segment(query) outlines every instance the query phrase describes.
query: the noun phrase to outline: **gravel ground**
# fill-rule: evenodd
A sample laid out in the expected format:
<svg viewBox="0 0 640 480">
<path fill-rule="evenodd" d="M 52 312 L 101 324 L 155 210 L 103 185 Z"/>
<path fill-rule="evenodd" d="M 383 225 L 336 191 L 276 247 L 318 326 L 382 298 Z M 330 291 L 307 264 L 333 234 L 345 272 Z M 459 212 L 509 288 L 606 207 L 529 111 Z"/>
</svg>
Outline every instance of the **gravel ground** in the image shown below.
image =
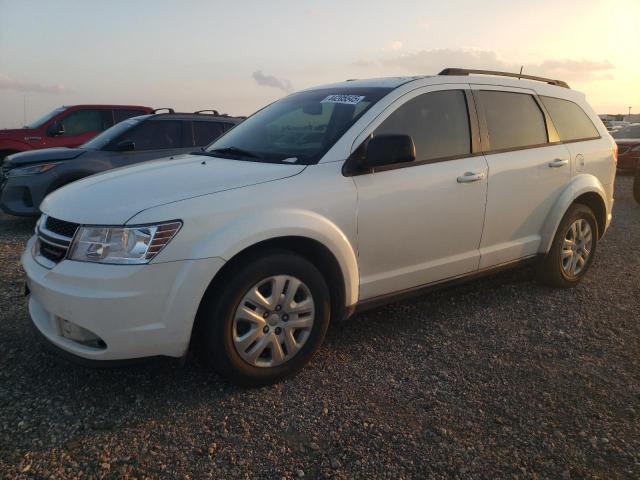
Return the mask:
<svg viewBox="0 0 640 480">
<path fill-rule="evenodd" d="M 198 365 L 162 361 L 121 369 L 93 370 L 71 365 L 42 350 L 31 331 L 24 299 L 19 257 L 34 222 L 0 216 L 0 478 L 343 478 L 640 478 L 640 206 L 632 201 L 630 176 L 617 179 L 615 218 L 586 280 L 570 292 L 551 289 L 534 282 L 530 269 L 520 269 L 365 313 L 331 328 L 326 343 L 310 365 L 297 377 L 273 387 L 245 390 L 232 386 Z"/>
</svg>

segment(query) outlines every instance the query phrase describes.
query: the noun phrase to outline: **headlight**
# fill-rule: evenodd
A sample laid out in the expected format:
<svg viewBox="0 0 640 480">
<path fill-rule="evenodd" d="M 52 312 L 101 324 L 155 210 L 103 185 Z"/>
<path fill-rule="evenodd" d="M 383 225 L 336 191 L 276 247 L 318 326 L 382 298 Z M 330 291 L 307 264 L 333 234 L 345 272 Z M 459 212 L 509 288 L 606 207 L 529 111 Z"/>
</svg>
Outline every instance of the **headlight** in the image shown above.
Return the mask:
<svg viewBox="0 0 640 480">
<path fill-rule="evenodd" d="M 24 167 L 16 168 L 9 170 L 6 177 L 33 175 L 43 173 L 59 165 L 59 163 L 48 163 L 46 164 L 41 164 Z"/>
<path fill-rule="evenodd" d="M 84 226 L 79 228 L 74 237 L 70 250 L 69 259 L 73 260 L 111 264 L 145 264 L 155 257 L 169 242 L 177 233 L 183 224 L 178 221 L 153 225 L 125 227 L 100 227 Z"/>
</svg>

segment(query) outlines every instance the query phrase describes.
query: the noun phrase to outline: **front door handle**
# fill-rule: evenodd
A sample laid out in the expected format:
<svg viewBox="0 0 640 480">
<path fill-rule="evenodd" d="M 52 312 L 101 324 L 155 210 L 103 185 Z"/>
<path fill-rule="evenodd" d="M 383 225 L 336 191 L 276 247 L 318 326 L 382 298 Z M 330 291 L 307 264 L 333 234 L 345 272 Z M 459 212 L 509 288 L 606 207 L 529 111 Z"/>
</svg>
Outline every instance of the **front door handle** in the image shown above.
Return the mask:
<svg viewBox="0 0 640 480">
<path fill-rule="evenodd" d="M 553 161 L 549 162 L 548 166 L 551 168 L 558 168 L 563 166 L 568 165 L 569 161 L 565 159 L 554 159 Z"/>
<path fill-rule="evenodd" d="M 468 183 L 475 182 L 481 180 L 485 177 L 485 173 L 483 172 L 478 173 L 474 172 L 465 172 L 465 174 L 461 176 L 457 177 L 457 182 L 460 183 Z"/>
</svg>

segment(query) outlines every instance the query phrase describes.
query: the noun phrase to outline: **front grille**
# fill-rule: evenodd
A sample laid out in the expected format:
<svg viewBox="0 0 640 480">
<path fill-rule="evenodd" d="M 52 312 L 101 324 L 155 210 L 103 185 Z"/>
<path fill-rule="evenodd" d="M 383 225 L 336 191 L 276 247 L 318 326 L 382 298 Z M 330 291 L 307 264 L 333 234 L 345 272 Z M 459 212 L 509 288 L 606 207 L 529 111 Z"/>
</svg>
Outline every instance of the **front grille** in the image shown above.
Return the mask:
<svg viewBox="0 0 640 480">
<path fill-rule="evenodd" d="M 625 146 L 619 146 L 618 149 L 618 154 L 623 154 L 627 152 L 630 148 L 631 147 Z"/>
<path fill-rule="evenodd" d="M 47 217 L 45 224 L 45 228 L 51 232 L 71 239 L 74 235 L 79 225 L 78 224 L 69 222 L 51 217 Z"/>
<path fill-rule="evenodd" d="M 3 186 L 7 179 L 7 177 L 9 170 L 10 170 L 8 166 L 5 165 L 4 164 L 0 170 L 0 186 Z"/>
<path fill-rule="evenodd" d="M 39 243 L 39 253 L 44 257 L 50 261 L 56 263 L 60 262 L 66 255 L 68 249 L 41 241 Z"/>
<path fill-rule="evenodd" d="M 57 219 L 53 217 L 43 216 L 39 224 L 37 234 L 38 238 L 36 252 L 37 256 L 42 257 L 50 262 L 56 264 L 63 260 L 66 256 L 72 240 L 79 225 L 77 224 Z M 52 265 L 46 265 L 47 262 L 41 262 L 39 262 L 51 269 Z"/>
</svg>

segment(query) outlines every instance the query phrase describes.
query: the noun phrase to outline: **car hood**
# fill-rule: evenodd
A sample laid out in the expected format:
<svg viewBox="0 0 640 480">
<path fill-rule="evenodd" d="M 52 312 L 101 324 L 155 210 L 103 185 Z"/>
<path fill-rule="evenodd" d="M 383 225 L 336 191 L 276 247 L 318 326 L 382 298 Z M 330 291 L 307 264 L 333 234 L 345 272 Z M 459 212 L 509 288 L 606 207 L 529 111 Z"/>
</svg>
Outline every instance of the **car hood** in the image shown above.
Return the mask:
<svg viewBox="0 0 640 480">
<path fill-rule="evenodd" d="M 28 133 L 35 131 L 32 129 L 27 128 L 24 128 L 20 129 L 0 129 L 0 138 L 7 137 L 11 136 L 12 137 L 16 137 L 14 136 L 19 135 L 30 134 Z"/>
<path fill-rule="evenodd" d="M 305 166 L 254 162 L 195 155 L 182 155 L 175 157 L 156 160 L 112 170 L 74 182 L 48 195 L 40 206 L 42 212 L 59 219 L 81 224 L 122 225 L 141 211 L 161 205 L 200 196 L 276 180 L 296 175 L 304 170 Z"/>
<path fill-rule="evenodd" d="M 76 158 L 86 152 L 86 149 L 76 148 L 50 148 L 46 149 L 43 149 L 17 153 L 8 156 L 5 160 L 5 164 L 12 168 L 38 163 L 57 161 L 67 160 Z"/>
</svg>

